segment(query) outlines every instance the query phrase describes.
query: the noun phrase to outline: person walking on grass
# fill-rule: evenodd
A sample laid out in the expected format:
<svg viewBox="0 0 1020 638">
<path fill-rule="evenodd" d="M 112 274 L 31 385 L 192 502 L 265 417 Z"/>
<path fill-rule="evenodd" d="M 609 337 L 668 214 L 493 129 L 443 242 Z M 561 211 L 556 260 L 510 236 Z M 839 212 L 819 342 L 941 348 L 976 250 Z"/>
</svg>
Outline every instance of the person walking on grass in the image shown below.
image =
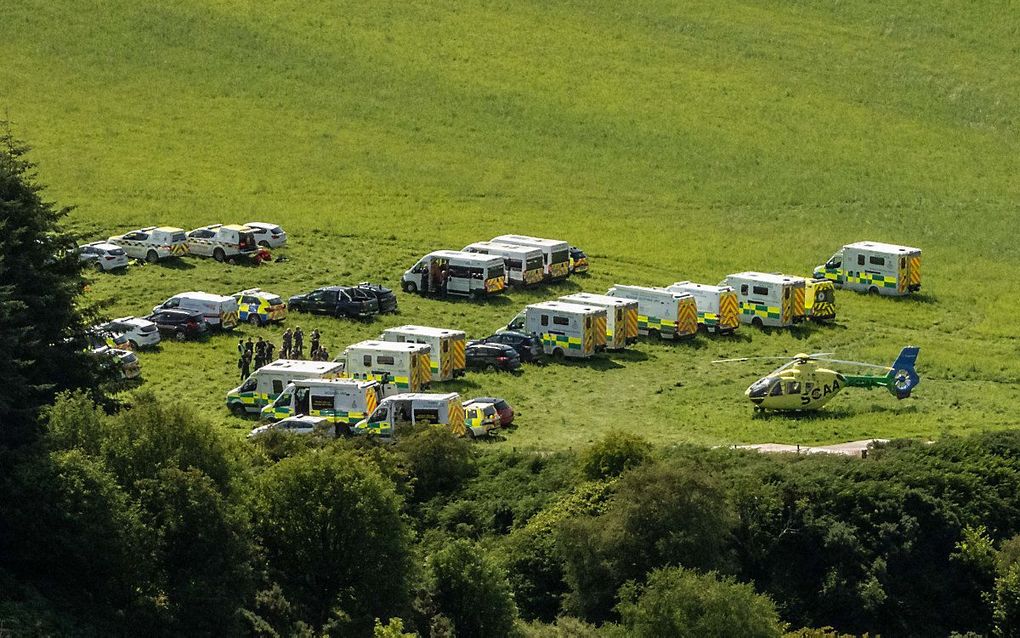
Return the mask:
<svg viewBox="0 0 1020 638">
<path fill-rule="evenodd" d="M 320 334 L 317 329 L 313 329 L 311 334 L 310 345 L 310 355 L 313 360 L 318 360 L 317 356 L 320 345 Z"/>
<path fill-rule="evenodd" d="M 246 380 L 250 376 L 251 370 L 251 357 L 245 350 L 241 355 L 238 361 L 238 367 L 240 371 L 240 377 L 242 381 Z"/>
<path fill-rule="evenodd" d="M 303 359 L 303 338 L 304 334 L 300 326 L 299 326 L 294 330 L 293 337 L 292 357 L 296 359 Z"/>
<path fill-rule="evenodd" d="M 282 336 L 281 358 L 287 359 L 291 358 L 292 340 L 292 333 L 289 327 L 284 332 Z"/>
</svg>

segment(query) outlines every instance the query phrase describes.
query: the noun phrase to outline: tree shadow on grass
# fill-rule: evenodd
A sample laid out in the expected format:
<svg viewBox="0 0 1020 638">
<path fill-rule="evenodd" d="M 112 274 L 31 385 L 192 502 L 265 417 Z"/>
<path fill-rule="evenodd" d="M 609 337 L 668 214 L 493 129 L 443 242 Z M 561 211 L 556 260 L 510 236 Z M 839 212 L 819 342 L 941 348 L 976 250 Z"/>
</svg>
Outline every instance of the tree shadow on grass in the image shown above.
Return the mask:
<svg viewBox="0 0 1020 638">
<path fill-rule="evenodd" d="M 171 270 L 189 270 L 197 268 L 194 264 L 182 258 L 178 257 L 171 257 L 169 258 L 163 259 L 155 264 L 146 264 L 146 266 L 150 266 L 154 265 Z"/>
</svg>

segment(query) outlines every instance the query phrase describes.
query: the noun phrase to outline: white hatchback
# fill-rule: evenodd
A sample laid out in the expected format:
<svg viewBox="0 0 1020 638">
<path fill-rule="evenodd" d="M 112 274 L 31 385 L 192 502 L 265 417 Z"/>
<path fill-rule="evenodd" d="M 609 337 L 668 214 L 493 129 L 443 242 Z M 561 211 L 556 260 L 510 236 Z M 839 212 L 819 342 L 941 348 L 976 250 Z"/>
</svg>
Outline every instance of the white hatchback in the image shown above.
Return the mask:
<svg viewBox="0 0 1020 638">
<path fill-rule="evenodd" d="M 280 226 L 273 224 L 261 222 L 247 222 L 244 225 L 251 229 L 255 236 L 256 244 L 272 248 L 276 248 L 284 246 L 287 241 L 287 234 Z"/>
<path fill-rule="evenodd" d="M 81 262 L 88 261 L 96 270 L 107 271 L 128 267 L 129 259 L 125 250 L 119 246 L 105 241 L 97 241 L 80 246 L 78 253 Z"/>
<path fill-rule="evenodd" d="M 104 330 L 125 335 L 132 347 L 136 349 L 155 346 L 160 342 L 161 338 L 157 325 L 153 322 L 142 318 L 128 316 L 112 320 L 99 327 Z"/>
<path fill-rule="evenodd" d="M 328 423 L 328 418 L 299 415 L 256 427 L 248 435 L 248 439 L 254 439 L 264 435 L 271 431 L 275 430 L 297 434 L 307 435 L 318 431 L 328 436 L 334 435 L 333 427 L 325 427 Z"/>
</svg>

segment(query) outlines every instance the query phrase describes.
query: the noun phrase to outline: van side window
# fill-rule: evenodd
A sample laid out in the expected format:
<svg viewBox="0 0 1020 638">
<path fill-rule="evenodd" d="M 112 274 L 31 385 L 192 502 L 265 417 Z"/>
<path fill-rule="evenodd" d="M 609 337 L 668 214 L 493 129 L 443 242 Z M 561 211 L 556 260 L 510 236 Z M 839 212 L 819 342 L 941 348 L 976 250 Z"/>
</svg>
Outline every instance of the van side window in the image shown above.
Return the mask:
<svg viewBox="0 0 1020 638">
<path fill-rule="evenodd" d="M 761 296 L 767 296 L 769 292 L 768 288 L 763 286 L 753 286 L 753 294 Z"/>
<path fill-rule="evenodd" d="M 366 367 L 371 367 L 372 363 L 372 358 L 370 354 L 367 354 L 363 356 L 363 365 Z"/>
<path fill-rule="evenodd" d="M 862 267 L 865 263 L 865 257 L 863 254 L 859 254 L 858 257 L 857 262 L 858 260 L 858 265 L 862 265 Z"/>
<path fill-rule="evenodd" d="M 869 256 L 869 261 L 871 265 L 885 266 L 885 258 L 876 256 Z"/>
<path fill-rule="evenodd" d="M 378 355 L 376 360 L 379 365 L 394 365 L 395 361 L 394 357 L 390 355 Z"/>
<path fill-rule="evenodd" d="M 274 379 L 272 383 L 273 394 L 279 394 L 283 392 L 284 386 L 282 380 Z"/>
<path fill-rule="evenodd" d="M 439 423 L 439 409 L 422 409 L 420 408 L 413 411 L 414 423 L 421 423 L 434 424 Z"/>
<path fill-rule="evenodd" d="M 518 259 L 506 259 L 506 266 L 511 269 L 517 270 L 521 270 L 523 267 L 523 262 Z"/>
<path fill-rule="evenodd" d="M 541 325 L 544 326 L 548 326 L 549 324 L 549 319 L 548 315 L 541 315 L 540 320 Z"/>
<path fill-rule="evenodd" d="M 747 296 L 748 292 L 748 285 L 746 284 L 742 284 L 741 287 L 741 295 Z"/>
<path fill-rule="evenodd" d="M 316 395 L 311 395 L 310 404 L 311 410 L 319 411 L 326 410 L 332 410 L 334 406 L 334 401 L 333 396 L 327 395 Z"/>
<path fill-rule="evenodd" d="M 556 325 L 562 325 L 564 326 L 569 325 L 569 318 L 560 316 L 553 316 L 553 323 Z"/>
</svg>

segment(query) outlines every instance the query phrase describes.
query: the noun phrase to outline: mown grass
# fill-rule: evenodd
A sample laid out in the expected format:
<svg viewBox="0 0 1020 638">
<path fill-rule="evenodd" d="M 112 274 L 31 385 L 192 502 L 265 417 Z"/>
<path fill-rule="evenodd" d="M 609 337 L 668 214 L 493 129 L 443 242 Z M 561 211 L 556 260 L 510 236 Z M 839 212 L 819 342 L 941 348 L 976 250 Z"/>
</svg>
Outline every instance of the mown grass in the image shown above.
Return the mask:
<svg viewBox="0 0 1020 638">
<path fill-rule="evenodd" d="M 402 314 L 365 324 L 294 316 L 290 323 L 320 328 L 331 351 L 400 323 L 443 325 L 487 335 L 528 302 L 580 289 L 601 292 L 614 283 L 665 284 L 681 278 L 715 283 L 728 273 L 749 269 L 805 273 L 845 242 L 868 238 L 924 247 L 924 297 L 919 300 L 874 299 L 840 294 L 840 326 L 768 334 L 745 329 L 736 339 L 699 338 L 688 344 L 648 344 L 598 363 L 530 368 L 520 377 L 477 373 L 452 386 L 466 393 L 503 394 L 521 411 L 520 426 L 497 445 L 551 449 L 582 445 L 610 427 L 630 428 L 658 442 L 828 442 L 866 437 L 923 436 L 1012 426 L 1020 392 L 1015 287 L 1020 76 L 1016 75 L 1018 12 L 1008 1 L 969 5 L 895 0 L 867 3 L 441 2 L 418 6 L 368 2 L 324 6 L 294 2 L 189 1 L 161 4 L 13 0 L 0 23 L 0 109 L 32 145 L 51 199 L 78 205 L 70 223 L 89 238 L 153 222 L 191 227 L 215 221 L 276 220 L 292 234 L 290 261 L 254 269 L 189 259 L 178 267 L 150 266 L 96 279 L 90 294 L 113 315 L 143 312 L 172 293 L 189 289 L 229 292 L 255 284 L 287 296 L 322 284 L 370 280 L 393 284 L 420 253 L 513 232 L 565 237 L 587 249 L 593 260 L 592 276 L 485 304 L 449 303 L 401 296 Z M 899 402 L 880 392 L 846 392 L 818 416 L 755 418 L 740 392 L 769 365 L 711 365 L 719 357 L 835 350 L 844 358 L 889 362 L 907 342 L 920 345 L 922 384 L 911 401 Z M 171 344 L 143 358 L 145 384 L 198 406 L 239 435 L 251 425 L 226 415 L 221 399 L 236 377 L 233 336 L 221 336 L 202 344 Z"/>
</svg>

